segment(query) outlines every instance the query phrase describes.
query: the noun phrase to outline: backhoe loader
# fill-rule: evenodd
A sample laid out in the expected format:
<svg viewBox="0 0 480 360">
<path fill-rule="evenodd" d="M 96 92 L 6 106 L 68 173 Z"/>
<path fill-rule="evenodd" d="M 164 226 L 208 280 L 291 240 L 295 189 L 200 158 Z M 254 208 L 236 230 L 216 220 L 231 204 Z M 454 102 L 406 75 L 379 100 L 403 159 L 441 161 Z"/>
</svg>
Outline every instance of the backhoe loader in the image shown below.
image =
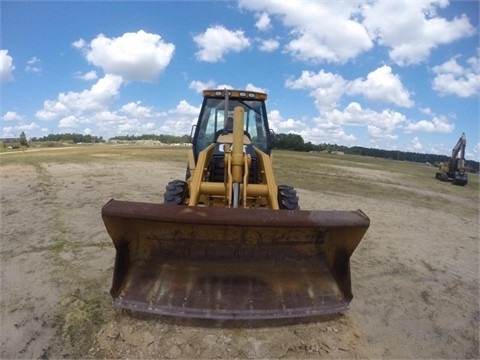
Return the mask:
<svg viewBox="0 0 480 360">
<path fill-rule="evenodd" d="M 166 185 L 163 204 L 110 200 L 102 209 L 103 220 L 116 249 L 116 254 L 111 292 L 115 307 L 138 312 L 188 318 L 226 320 L 285 319 L 316 317 L 345 311 L 352 297 L 349 259 L 369 227 L 369 218 L 361 211 L 300 211 L 296 190 L 291 186 L 276 184 L 272 163 L 273 132 L 269 128 L 265 103 L 267 94 L 253 91 L 219 89 L 203 91 L 203 102 L 197 123 L 192 130 L 192 147 L 188 155 L 188 164 L 184 180 L 173 180 Z"/>
</svg>

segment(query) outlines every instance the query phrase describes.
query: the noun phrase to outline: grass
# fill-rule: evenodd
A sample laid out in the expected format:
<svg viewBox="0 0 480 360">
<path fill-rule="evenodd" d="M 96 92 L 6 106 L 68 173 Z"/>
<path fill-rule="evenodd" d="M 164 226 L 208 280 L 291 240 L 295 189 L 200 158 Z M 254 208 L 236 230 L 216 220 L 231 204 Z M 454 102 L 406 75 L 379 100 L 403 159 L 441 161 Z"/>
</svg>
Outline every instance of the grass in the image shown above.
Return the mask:
<svg viewBox="0 0 480 360">
<path fill-rule="evenodd" d="M 300 188 L 316 192 L 335 193 L 381 199 L 389 199 L 414 204 L 419 207 L 433 209 L 437 207 L 442 208 L 449 205 L 447 198 L 463 200 L 463 204 L 454 206 L 453 210 L 464 211 L 466 207 L 473 211 L 478 211 L 479 187 L 479 176 L 475 174 L 469 174 L 469 183 L 466 187 L 455 186 L 450 183 L 441 182 L 435 179 L 437 168 L 418 163 L 349 155 L 309 154 L 284 151 L 274 151 L 274 167 L 278 183 L 285 183 Z"/>
<path fill-rule="evenodd" d="M 273 164 L 277 183 L 291 185 L 295 187 L 312 191 L 381 198 L 392 198 L 404 202 L 416 202 L 418 206 L 430 208 L 436 206 L 442 207 L 447 205 L 445 197 L 451 196 L 462 199 L 468 204 L 475 201 L 477 205 L 472 207 L 478 209 L 479 189 L 479 175 L 469 174 L 469 183 L 466 187 L 455 186 L 435 180 L 436 168 L 419 163 L 350 155 L 313 154 L 288 151 L 273 150 Z M 132 161 L 186 163 L 188 148 L 172 146 L 110 145 L 101 144 L 97 145 L 82 145 L 59 148 L 39 148 L 23 150 L 15 150 L 0 154 L 0 165 L 23 164 L 38 167 L 43 163 L 79 163 L 83 164 L 94 163 L 114 163 Z"/>
<path fill-rule="evenodd" d="M 82 145 L 59 148 L 39 148 L 23 150 L 17 150 L 0 153 L 0 165 L 6 165 L 18 163 L 28 165 L 34 165 L 38 163 L 79 163 L 83 164 L 95 162 L 96 163 L 108 163 L 126 161 L 155 161 L 182 162 L 186 163 L 188 148 L 184 147 L 168 146 L 148 146 L 126 145 Z"/>
</svg>

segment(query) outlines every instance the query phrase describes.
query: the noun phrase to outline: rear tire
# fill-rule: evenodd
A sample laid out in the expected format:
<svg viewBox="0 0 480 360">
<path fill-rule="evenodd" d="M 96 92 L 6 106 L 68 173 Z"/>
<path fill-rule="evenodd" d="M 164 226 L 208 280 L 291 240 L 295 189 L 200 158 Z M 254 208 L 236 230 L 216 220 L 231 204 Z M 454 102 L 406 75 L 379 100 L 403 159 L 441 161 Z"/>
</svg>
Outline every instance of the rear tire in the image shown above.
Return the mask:
<svg viewBox="0 0 480 360">
<path fill-rule="evenodd" d="M 184 205 L 188 194 L 188 187 L 186 182 L 179 180 L 174 180 L 167 183 L 166 190 L 164 196 L 164 205 Z"/>
<path fill-rule="evenodd" d="M 300 208 L 298 202 L 299 199 L 296 193 L 296 191 L 293 187 L 286 185 L 281 185 L 279 186 L 278 187 L 278 198 L 279 208 L 285 210 L 299 210 Z"/>
</svg>

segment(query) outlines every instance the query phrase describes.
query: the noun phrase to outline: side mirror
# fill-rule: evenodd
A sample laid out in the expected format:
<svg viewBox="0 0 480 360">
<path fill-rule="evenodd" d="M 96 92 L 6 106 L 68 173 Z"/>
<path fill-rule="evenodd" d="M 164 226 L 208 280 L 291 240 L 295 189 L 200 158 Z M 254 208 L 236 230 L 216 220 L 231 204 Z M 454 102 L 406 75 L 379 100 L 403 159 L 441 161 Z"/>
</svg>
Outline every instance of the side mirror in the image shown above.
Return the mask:
<svg viewBox="0 0 480 360">
<path fill-rule="evenodd" d="M 276 141 L 275 132 L 271 129 L 269 129 L 269 137 L 270 149 L 274 148 L 276 145 Z"/>
<path fill-rule="evenodd" d="M 197 125 L 196 124 L 192 126 L 190 136 L 190 143 L 194 144 L 194 135 L 196 128 Z"/>
</svg>

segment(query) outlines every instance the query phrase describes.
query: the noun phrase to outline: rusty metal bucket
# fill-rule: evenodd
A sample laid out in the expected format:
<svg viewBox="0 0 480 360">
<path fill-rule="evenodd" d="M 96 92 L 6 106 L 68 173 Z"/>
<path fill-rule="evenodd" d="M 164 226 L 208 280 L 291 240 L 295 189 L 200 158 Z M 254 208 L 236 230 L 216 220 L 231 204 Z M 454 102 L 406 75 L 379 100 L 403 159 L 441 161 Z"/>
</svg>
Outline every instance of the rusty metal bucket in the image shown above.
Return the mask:
<svg viewBox="0 0 480 360">
<path fill-rule="evenodd" d="M 319 316 L 345 311 L 352 297 L 349 259 L 370 225 L 368 217 L 362 211 L 313 211 L 257 210 L 178 206 L 111 200 L 102 209 L 103 220 L 116 248 L 116 256 L 111 294 L 116 307 L 142 312 L 191 318 L 218 319 L 277 319 Z"/>
</svg>

